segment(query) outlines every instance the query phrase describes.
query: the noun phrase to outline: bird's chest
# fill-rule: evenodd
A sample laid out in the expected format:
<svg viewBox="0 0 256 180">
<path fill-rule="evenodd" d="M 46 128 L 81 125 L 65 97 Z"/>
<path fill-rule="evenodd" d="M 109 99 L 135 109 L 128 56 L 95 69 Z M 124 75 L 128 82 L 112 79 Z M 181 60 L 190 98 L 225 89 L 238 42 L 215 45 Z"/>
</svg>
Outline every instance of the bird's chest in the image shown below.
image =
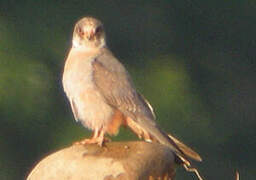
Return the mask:
<svg viewBox="0 0 256 180">
<path fill-rule="evenodd" d="M 92 129 L 105 126 L 109 121 L 112 114 L 112 109 L 109 105 L 105 103 L 105 99 L 104 98 L 95 85 L 93 75 L 94 71 L 92 66 L 94 61 L 95 57 L 87 58 L 82 59 L 77 57 L 78 58 L 68 58 L 66 62 L 63 77 L 63 83 L 64 89 L 71 103 L 72 109 L 75 116 L 78 119 L 86 126 Z"/>
<path fill-rule="evenodd" d="M 63 84 L 65 91 L 66 92 L 68 96 L 76 96 L 74 95 L 79 94 L 83 91 L 94 88 L 93 77 L 93 72 L 92 63 L 94 59 L 95 58 L 91 57 L 86 60 L 80 59 L 68 59 L 65 65 L 65 68 L 63 76 Z"/>
</svg>

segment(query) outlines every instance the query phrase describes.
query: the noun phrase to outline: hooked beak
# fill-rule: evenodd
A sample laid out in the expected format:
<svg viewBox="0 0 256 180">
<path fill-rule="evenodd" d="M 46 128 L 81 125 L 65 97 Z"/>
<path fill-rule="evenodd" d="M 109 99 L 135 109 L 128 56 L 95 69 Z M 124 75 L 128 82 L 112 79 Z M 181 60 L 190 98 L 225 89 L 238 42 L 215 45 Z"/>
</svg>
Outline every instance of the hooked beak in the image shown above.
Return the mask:
<svg viewBox="0 0 256 180">
<path fill-rule="evenodd" d="M 87 38 L 89 40 L 90 40 L 94 37 L 95 33 L 95 30 L 93 29 L 91 29 L 85 32 L 86 39 Z"/>
</svg>

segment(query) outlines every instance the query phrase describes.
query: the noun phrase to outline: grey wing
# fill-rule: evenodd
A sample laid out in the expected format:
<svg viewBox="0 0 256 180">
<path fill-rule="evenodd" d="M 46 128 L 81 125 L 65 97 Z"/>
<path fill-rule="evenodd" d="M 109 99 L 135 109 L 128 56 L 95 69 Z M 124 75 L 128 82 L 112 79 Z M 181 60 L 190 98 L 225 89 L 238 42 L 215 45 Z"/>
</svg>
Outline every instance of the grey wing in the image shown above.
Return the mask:
<svg viewBox="0 0 256 180">
<path fill-rule="evenodd" d="M 75 103 L 73 99 L 70 99 L 71 108 L 75 119 L 78 123 L 79 119 L 78 116 L 79 118 L 77 108 Z"/>
<path fill-rule="evenodd" d="M 100 56 L 94 60 L 93 65 L 93 76 L 94 82 L 101 92 L 105 98 L 108 104 L 118 109 L 122 112 L 127 116 L 131 117 L 134 121 L 139 121 L 138 116 L 144 116 L 150 124 L 155 125 L 153 109 L 149 104 L 144 97 L 137 93 L 132 83 L 129 75 L 122 65 L 112 56 Z M 109 59 L 103 59 L 107 57 Z M 105 64 L 108 63 L 108 66 Z M 110 65 L 111 69 L 109 67 Z"/>
<path fill-rule="evenodd" d="M 133 85 L 129 75 L 122 65 L 110 54 L 104 53 L 95 59 L 92 65 L 93 67 L 93 76 L 94 82 L 102 94 L 105 98 L 107 103 L 121 111 L 124 115 L 129 117 L 141 128 L 145 131 L 149 133 L 155 139 L 162 144 L 166 145 L 170 148 L 175 152 L 181 156 L 187 158 L 186 156 L 172 139 L 171 139 L 163 132 L 159 129 L 155 122 L 154 114 L 148 102 L 140 95 L 136 91 Z"/>
<path fill-rule="evenodd" d="M 67 87 L 66 86 L 66 80 L 64 75 L 62 82 L 64 90 L 64 92 L 65 92 L 68 99 L 70 103 L 73 114 L 76 121 L 79 121 L 78 111 L 76 105 L 72 96 L 71 97 Z"/>
<path fill-rule="evenodd" d="M 70 103 L 73 114 L 74 117 L 76 121 L 79 121 L 79 117 L 77 108 L 75 103 L 73 99 L 68 93 L 65 89 L 64 87 L 64 90 Z"/>
</svg>

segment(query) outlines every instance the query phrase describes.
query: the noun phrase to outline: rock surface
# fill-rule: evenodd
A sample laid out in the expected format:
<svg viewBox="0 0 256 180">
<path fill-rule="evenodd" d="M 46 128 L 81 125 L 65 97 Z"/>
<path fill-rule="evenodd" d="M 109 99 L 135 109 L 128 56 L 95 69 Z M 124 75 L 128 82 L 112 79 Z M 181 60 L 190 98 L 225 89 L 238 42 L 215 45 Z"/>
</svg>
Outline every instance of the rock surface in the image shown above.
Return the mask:
<svg viewBox="0 0 256 180">
<path fill-rule="evenodd" d="M 106 143 L 102 148 L 97 145 L 75 145 L 65 148 L 46 157 L 38 163 L 30 173 L 27 180 L 102 180 L 155 180 L 153 179 L 162 180 L 174 179 L 175 172 L 174 155 L 172 151 L 166 147 L 156 143 L 149 143 L 141 141 L 137 141 L 133 142 L 114 142 Z"/>
</svg>

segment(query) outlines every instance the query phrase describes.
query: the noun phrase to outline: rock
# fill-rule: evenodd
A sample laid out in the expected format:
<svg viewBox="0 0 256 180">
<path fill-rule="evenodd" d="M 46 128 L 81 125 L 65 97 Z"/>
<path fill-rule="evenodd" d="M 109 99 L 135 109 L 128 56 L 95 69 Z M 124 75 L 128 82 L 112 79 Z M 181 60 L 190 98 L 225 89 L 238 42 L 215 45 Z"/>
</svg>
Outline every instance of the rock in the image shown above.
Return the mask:
<svg viewBox="0 0 256 180">
<path fill-rule="evenodd" d="M 107 143 L 102 147 L 95 145 L 75 145 L 65 148 L 46 157 L 37 164 L 28 176 L 27 180 L 155 180 L 153 179 L 161 180 L 174 179 L 175 171 L 174 154 L 170 149 L 162 145 L 155 143 L 149 143 L 141 141 L 137 141 L 133 142 L 113 142 Z"/>
</svg>

